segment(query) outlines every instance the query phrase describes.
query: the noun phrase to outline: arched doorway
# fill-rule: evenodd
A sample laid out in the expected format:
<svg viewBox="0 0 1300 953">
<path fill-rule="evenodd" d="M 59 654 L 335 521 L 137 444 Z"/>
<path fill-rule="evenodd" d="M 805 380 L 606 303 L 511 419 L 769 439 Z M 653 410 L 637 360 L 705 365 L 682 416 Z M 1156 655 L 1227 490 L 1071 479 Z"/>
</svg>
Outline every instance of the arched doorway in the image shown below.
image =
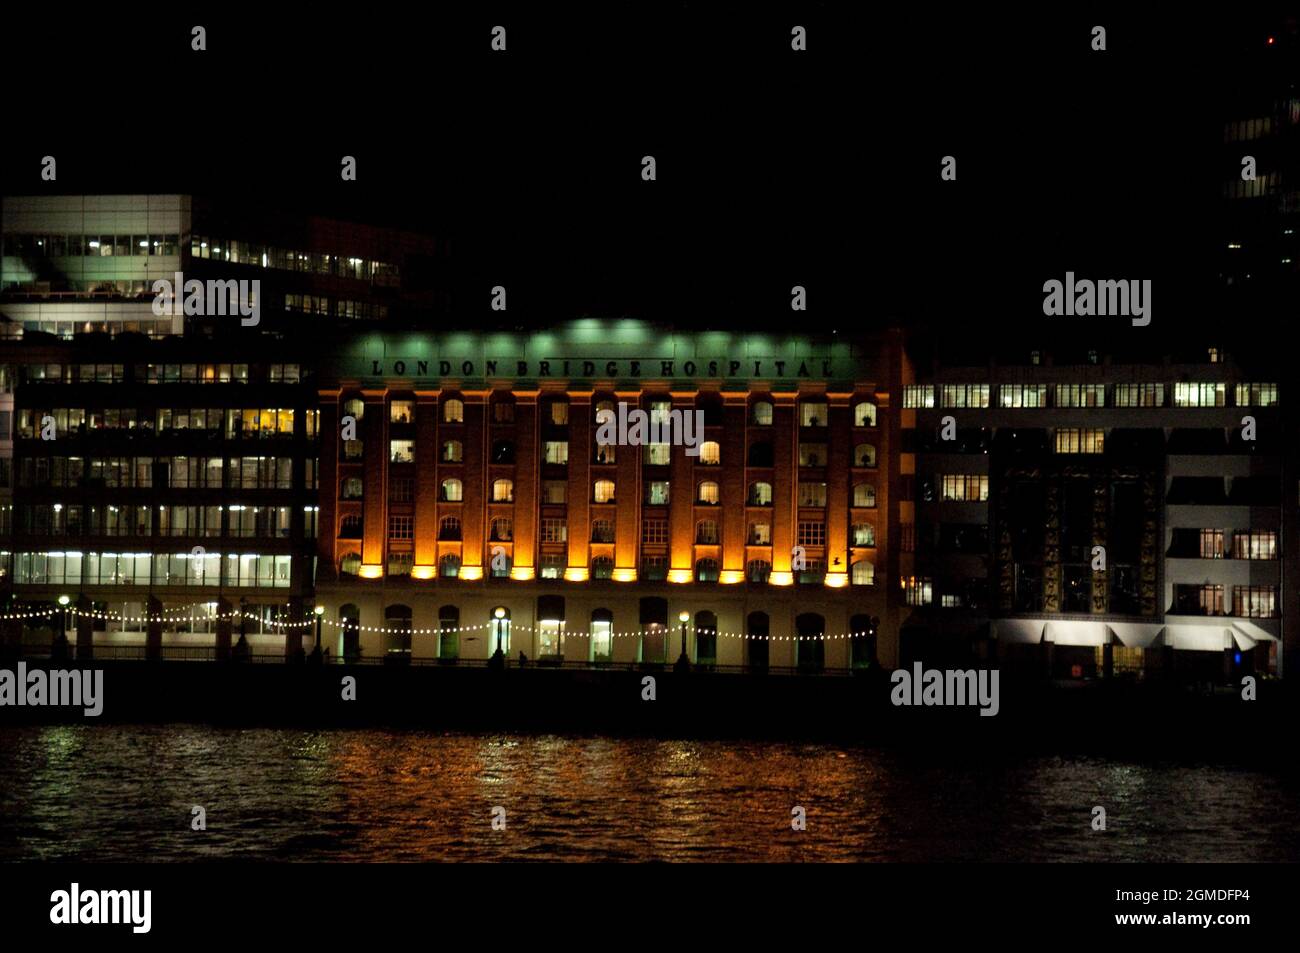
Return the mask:
<svg viewBox="0 0 1300 953">
<path fill-rule="evenodd" d="M 460 615 L 458 607 L 451 605 L 443 605 L 438 610 L 439 630 L 438 657 L 441 662 L 454 663 L 459 655 L 459 637 Z"/>
<path fill-rule="evenodd" d="M 796 617 L 797 647 L 797 665 L 802 670 L 819 672 L 824 670 L 824 644 L 825 622 L 822 615 L 814 613 L 803 613 Z"/>
<path fill-rule="evenodd" d="M 360 656 L 360 610 L 355 604 L 344 604 L 339 611 L 339 633 L 336 656 L 347 661 L 353 661 Z"/>
<path fill-rule="evenodd" d="M 403 663 L 409 662 L 412 648 L 412 622 L 413 614 L 410 607 L 402 604 L 394 604 L 385 608 L 384 637 L 385 661 Z"/>
<path fill-rule="evenodd" d="M 768 615 L 763 612 L 753 612 L 748 615 L 746 629 L 746 634 L 751 637 L 746 640 L 746 663 L 751 669 L 766 671 L 769 665 L 769 650 L 770 644 L 766 637 L 770 634 L 770 621 Z"/>
<path fill-rule="evenodd" d="M 590 636 L 590 661 L 597 663 L 610 662 L 613 658 L 613 613 L 606 609 L 597 609 L 592 612 Z"/>
<path fill-rule="evenodd" d="M 877 644 L 876 627 L 879 621 L 866 614 L 859 614 L 851 617 L 850 622 L 851 646 L 851 657 L 850 664 L 853 669 L 867 669 L 877 662 Z"/>
<path fill-rule="evenodd" d="M 717 618 L 715 613 L 706 610 L 695 613 L 696 663 L 700 665 L 711 666 L 716 664 L 717 658 Z"/>
<path fill-rule="evenodd" d="M 641 633 L 639 651 L 639 661 L 646 663 L 663 664 L 665 660 L 668 615 L 667 600 L 660 597 L 642 597 L 640 601 L 640 619 Z"/>
</svg>

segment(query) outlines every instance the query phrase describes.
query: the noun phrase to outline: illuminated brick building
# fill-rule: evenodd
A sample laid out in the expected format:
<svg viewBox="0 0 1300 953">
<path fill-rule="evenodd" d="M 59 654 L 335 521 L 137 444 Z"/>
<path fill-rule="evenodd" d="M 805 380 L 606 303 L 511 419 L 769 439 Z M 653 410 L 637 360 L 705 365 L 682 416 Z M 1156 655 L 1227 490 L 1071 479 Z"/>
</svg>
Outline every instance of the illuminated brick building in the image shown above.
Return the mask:
<svg viewBox="0 0 1300 953">
<path fill-rule="evenodd" d="M 331 653 L 482 659 L 492 654 L 499 634 L 507 655 L 567 661 L 673 662 L 678 656 L 685 612 L 689 658 L 698 664 L 844 669 L 896 657 L 889 580 L 894 579 L 889 499 L 898 478 L 891 396 L 897 388 L 900 349 L 895 335 L 856 339 L 852 345 L 828 338 L 669 331 L 633 321 L 578 321 L 543 334 L 371 334 L 342 345 L 321 369 L 320 433 L 340 438 L 321 445 L 318 601 L 325 606 Z M 622 403 L 658 419 L 674 410 L 704 412 L 698 457 L 679 445 L 599 445 L 596 414 Z"/>
</svg>

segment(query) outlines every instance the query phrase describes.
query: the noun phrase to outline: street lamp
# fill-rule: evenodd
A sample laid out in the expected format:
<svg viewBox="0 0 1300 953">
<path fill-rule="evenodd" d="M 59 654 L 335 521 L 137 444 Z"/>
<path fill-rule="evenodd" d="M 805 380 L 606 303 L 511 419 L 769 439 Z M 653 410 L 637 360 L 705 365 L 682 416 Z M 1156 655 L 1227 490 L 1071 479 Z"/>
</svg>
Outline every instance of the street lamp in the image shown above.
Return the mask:
<svg viewBox="0 0 1300 953">
<path fill-rule="evenodd" d="M 60 607 L 60 630 L 57 648 L 57 656 L 61 658 L 65 656 L 67 645 L 66 633 L 67 611 L 67 607 L 71 601 L 69 596 L 65 594 L 59 596 L 57 601 Z"/>
<path fill-rule="evenodd" d="M 323 616 L 326 608 L 322 605 L 318 604 L 313 608 L 316 617 L 315 636 L 315 646 L 313 654 L 318 661 L 321 657 L 321 631 Z"/>
<path fill-rule="evenodd" d="M 686 635 L 686 627 L 690 617 L 688 611 L 683 611 L 679 613 L 679 621 L 681 624 L 681 654 L 675 666 L 676 670 L 685 672 L 689 670 L 690 662 L 687 654 Z"/>
<path fill-rule="evenodd" d="M 494 609 L 493 614 L 495 620 L 496 632 L 496 649 L 492 657 L 491 662 L 492 666 L 496 668 L 504 668 L 505 662 L 502 644 L 502 627 L 507 611 L 503 606 L 499 606 Z"/>
</svg>

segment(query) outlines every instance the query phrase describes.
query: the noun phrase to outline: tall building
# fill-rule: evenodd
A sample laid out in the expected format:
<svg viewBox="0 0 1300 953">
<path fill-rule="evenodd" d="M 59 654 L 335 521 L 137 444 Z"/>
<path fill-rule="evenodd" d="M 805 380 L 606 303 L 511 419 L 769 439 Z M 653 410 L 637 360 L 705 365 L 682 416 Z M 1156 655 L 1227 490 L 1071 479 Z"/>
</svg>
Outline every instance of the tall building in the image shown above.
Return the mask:
<svg viewBox="0 0 1300 953">
<path fill-rule="evenodd" d="M 908 371 L 903 393 L 903 469 L 915 482 L 903 488 L 903 586 L 913 614 L 902 625 L 903 660 L 960 653 L 973 645 L 1012 663 L 1042 664 L 1058 675 L 1149 671 L 1174 665 L 1216 676 L 1240 670 L 1282 673 L 1283 518 L 1297 503 L 1293 484 L 1283 493 L 1283 439 L 1277 371 L 1242 364 L 1216 346 L 1162 357 L 1083 350 L 1034 350 L 1027 343 L 1022 352 L 972 356 L 958 364 L 930 356 Z M 1286 618 L 1285 640 L 1292 652 L 1296 645 L 1294 619 Z"/>
</svg>

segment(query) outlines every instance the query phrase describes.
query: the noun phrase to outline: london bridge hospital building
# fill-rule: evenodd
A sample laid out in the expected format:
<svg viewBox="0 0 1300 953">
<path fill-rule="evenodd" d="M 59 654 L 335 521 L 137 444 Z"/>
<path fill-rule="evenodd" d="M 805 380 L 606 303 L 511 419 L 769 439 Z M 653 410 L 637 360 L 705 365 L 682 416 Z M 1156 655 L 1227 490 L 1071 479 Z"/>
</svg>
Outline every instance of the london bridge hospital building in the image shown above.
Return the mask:
<svg viewBox="0 0 1300 953">
<path fill-rule="evenodd" d="M 540 334 L 369 335 L 350 342 L 322 366 L 320 416 L 322 439 L 320 523 L 317 584 L 335 655 L 486 659 L 499 648 L 512 660 L 633 663 L 674 662 L 685 651 L 694 665 L 840 670 L 896 661 L 898 598 L 888 598 L 898 564 L 891 560 L 891 487 L 898 481 L 897 418 L 890 405 L 900 379 L 899 349 L 893 335 L 854 342 L 668 330 L 630 321 L 585 321 Z"/>
</svg>

